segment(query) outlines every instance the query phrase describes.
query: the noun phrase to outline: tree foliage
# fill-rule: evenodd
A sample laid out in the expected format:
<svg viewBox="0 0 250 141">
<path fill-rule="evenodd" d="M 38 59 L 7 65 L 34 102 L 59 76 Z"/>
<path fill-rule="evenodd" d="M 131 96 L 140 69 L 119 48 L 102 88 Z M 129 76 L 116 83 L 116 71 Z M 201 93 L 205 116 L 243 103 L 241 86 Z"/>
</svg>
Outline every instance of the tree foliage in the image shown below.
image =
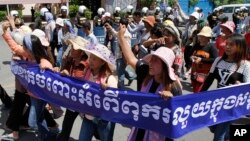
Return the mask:
<svg viewBox="0 0 250 141">
<path fill-rule="evenodd" d="M 245 0 L 210 0 L 216 5 L 214 6 L 218 6 L 228 4 L 241 4 L 245 2 Z"/>
<path fill-rule="evenodd" d="M 75 5 L 79 5 L 81 1 L 82 0 L 70 0 L 70 4 Z"/>
</svg>

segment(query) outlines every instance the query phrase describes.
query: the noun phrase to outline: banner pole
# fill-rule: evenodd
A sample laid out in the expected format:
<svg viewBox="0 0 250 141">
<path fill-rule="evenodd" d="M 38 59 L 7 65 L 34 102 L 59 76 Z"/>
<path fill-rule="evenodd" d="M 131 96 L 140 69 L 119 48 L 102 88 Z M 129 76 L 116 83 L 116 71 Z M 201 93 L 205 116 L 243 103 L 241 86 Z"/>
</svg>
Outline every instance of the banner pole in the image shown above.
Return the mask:
<svg viewBox="0 0 250 141">
<path fill-rule="evenodd" d="M 6 5 L 8 17 L 10 15 L 9 11 L 10 13 L 9 8 L 9 4 Z"/>
</svg>

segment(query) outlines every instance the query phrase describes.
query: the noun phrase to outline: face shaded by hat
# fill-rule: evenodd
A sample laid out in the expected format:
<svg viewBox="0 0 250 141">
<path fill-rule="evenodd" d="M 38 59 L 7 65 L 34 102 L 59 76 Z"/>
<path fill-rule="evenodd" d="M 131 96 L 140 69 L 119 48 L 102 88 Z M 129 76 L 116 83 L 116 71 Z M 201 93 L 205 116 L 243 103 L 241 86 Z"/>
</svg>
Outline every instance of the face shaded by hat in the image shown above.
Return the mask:
<svg viewBox="0 0 250 141">
<path fill-rule="evenodd" d="M 210 38 L 212 37 L 212 29 L 208 26 L 204 26 L 201 30 L 197 35 L 200 36 L 202 36 Z"/>
<path fill-rule="evenodd" d="M 105 46 L 101 44 L 96 44 L 98 45 L 90 45 L 85 48 L 82 48 L 82 50 L 86 52 L 88 55 L 88 57 L 91 53 L 92 54 L 96 56 L 102 60 L 107 63 L 111 71 L 115 71 L 116 69 L 116 60 L 115 56 L 113 56 L 112 52 Z"/>
<path fill-rule="evenodd" d="M 233 21 L 228 21 L 224 23 L 219 26 L 224 27 L 230 30 L 231 33 L 233 33 L 235 29 L 235 25 Z"/>
<path fill-rule="evenodd" d="M 148 24 L 152 27 L 154 26 L 155 22 L 155 17 L 153 16 L 147 16 L 147 17 L 143 19 L 143 23 L 144 22 Z"/>
<path fill-rule="evenodd" d="M 153 56 L 155 56 L 161 59 L 166 65 L 168 69 L 167 71 L 168 71 L 169 78 L 174 81 L 175 79 L 176 81 L 176 78 L 173 68 L 172 68 L 175 58 L 174 52 L 170 49 L 166 47 L 160 47 L 160 48 L 156 50 L 156 51 L 151 54 L 146 55 L 143 59 L 144 60 L 148 63 L 149 63 Z"/>
<path fill-rule="evenodd" d="M 167 24 L 169 25 L 165 25 L 164 28 L 166 30 L 172 35 L 175 37 L 178 42 L 180 42 L 181 41 L 180 36 L 180 34 L 177 28 L 174 24 Z"/>
</svg>

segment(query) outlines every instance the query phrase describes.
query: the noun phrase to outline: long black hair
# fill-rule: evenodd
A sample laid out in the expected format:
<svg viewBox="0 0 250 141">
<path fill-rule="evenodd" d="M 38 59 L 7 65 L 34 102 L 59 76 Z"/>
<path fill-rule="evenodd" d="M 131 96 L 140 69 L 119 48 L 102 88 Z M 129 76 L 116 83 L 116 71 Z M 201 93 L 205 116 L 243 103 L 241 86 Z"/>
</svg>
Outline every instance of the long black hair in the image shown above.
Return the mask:
<svg viewBox="0 0 250 141">
<path fill-rule="evenodd" d="M 40 63 L 40 59 L 43 58 L 48 60 L 52 63 L 53 63 L 53 59 L 50 56 L 51 53 L 48 50 L 47 51 L 48 47 L 43 46 L 40 40 L 37 36 L 33 35 L 31 35 L 32 51 L 34 57 L 37 63 Z"/>
<path fill-rule="evenodd" d="M 235 44 L 237 49 L 236 48 L 236 52 L 235 55 L 234 60 L 237 64 L 238 69 L 240 66 L 240 64 L 242 60 L 246 60 L 247 54 L 247 46 L 246 39 L 241 35 L 236 33 L 231 35 L 227 38 L 227 41 L 229 41 Z M 224 60 L 228 58 L 228 56 L 225 52 L 220 60 Z"/>
</svg>

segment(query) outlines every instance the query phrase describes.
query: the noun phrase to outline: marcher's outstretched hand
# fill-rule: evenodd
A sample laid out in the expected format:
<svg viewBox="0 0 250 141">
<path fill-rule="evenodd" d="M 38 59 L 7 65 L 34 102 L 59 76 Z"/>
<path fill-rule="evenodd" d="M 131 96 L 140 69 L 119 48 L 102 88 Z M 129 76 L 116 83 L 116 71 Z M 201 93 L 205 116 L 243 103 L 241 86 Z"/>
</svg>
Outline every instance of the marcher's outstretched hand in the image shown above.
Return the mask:
<svg viewBox="0 0 250 141">
<path fill-rule="evenodd" d="M 61 71 L 61 75 L 65 76 L 69 76 L 70 75 L 68 71 L 65 69 Z"/>
<path fill-rule="evenodd" d="M 124 36 L 124 34 L 126 30 L 126 26 L 121 24 L 120 23 L 118 35 L 119 38 Z"/>
<path fill-rule="evenodd" d="M 170 91 L 160 91 L 159 93 L 162 98 L 166 100 L 174 96 L 173 95 Z"/>
<path fill-rule="evenodd" d="M 2 24 L 2 28 L 3 32 L 6 32 L 9 27 L 10 27 L 10 23 L 8 21 L 4 21 Z"/>
<path fill-rule="evenodd" d="M 53 67 L 51 63 L 46 59 L 42 58 L 40 61 L 40 66 L 39 64 L 40 68 L 40 69 L 45 70 L 45 69 L 49 69 L 53 70 Z"/>
<path fill-rule="evenodd" d="M 101 82 L 100 84 L 102 89 L 105 89 L 103 90 L 107 89 L 108 85 L 106 82 Z"/>
<path fill-rule="evenodd" d="M 60 68 L 58 67 L 54 67 L 53 70 L 54 72 L 58 72 L 59 73 L 60 72 Z"/>
<path fill-rule="evenodd" d="M 15 27 L 14 17 L 12 16 L 6 16 L 6 17 L 10 24 L 12 28 L 16 28 Z"/>
</svg>

